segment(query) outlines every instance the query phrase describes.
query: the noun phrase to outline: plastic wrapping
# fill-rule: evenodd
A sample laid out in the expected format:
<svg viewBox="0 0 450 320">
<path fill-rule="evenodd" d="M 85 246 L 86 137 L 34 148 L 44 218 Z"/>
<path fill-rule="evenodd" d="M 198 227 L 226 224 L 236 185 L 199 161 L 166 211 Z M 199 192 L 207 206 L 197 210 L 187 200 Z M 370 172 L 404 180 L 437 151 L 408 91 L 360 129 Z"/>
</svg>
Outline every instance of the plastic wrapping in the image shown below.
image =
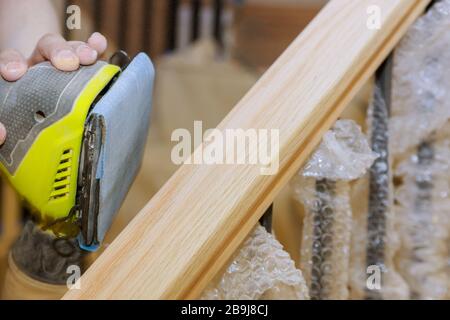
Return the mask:
<svg viewBox="0 0 450 320">
<path fill-rule="evenodd" d="M 321 143 L 304 167 L 301 174 L 306 177 L 310 177 L 318 179 L 341 180 L 353 180 L 361 176 L 370 167 L 377 155 L 371 151 L 366 139 L 362 132 L 360 127 L 352 120 L 338 120 L 335 124 L 332 129 L 325 133 Z"/>
<path fill-rule="evenodd" d="M 450 154 L 446 127 L 450 118 L 450 75 L 448 71 L 450 62 L 450 0 L 440 0 L 430 7 L 426 14 L 417 20 L 407 33 L 395 52 L 395 63 L 393 72 L 392 117 L 389 126 L 391 139 L 390 146 L 396 165 L 395 172 L 398 177 L 399 185 L 396 191 L 396 213 L 401 241 L 401 250 L 396 258 L 399 270 L 410 286 L 410 298 L 425 299 L 440 299 L 446 296 L 448 281 L 447 261 L 448 257 L 448 202 L 449 173 L 448 166 Z"/>
<path fill-rule="evenodd" d="M 364 178 L 358 181 L 356 185 L 352 188 L 352 199 L 353 221 L 351 254 L 350 275 L 350 299 L 372 299 L 401 300 L 409 298 L 409 289 L 407 284 L 398 271 L 394 262 L 394 258 L 399 248 L 398 228 L 396 224 L 394 211 L 392 208 L 383 213 L 384 219 L 380 219 L 384 223 L 384 228 L 378 228 L 369 232 L 373 235 L 369 235 L 368 203 L 369 187 L 369 179 Z M 381 255 L 375 255 L 368 252 L 370 247 L 379 248 L 382 253 Z M 378 234 L 385 234 L 380 242 L 369 242 Z M 380 287 L 370 286 L 375 284 L 374 280 L 379 281 Z M 378 260 L 369 262 L 369 255 Z"/>
<path fill-rule="evenodd" d="M 390 128 L 392 150 L 394 154 L 399 154 L 417 146 L 433 132 L 442 128 L 450 117 L 450 71 L 450 31 L 450 0 L 442 0 L 433 5 L 424 16 L 420 17 L 408 31 L 395 51 L 393 78 L 392 110 Z"/>
<path fill-rule="evenodd" d="M 450 174 L 450 139 L 436 140 L 438 136 L 433 136 L 419 145 L 415 153 L 399 164 L 395 173 L 402 178 L 403 184 L 397 189 L 396 196 L 398 213 L 401 224 L 402 249 L 398 258 L 399 269 L 409 285 L 411 290 L 411 298 L 418 299 L 444 299 L 447 295 L 449 278 L 448 269 L 448 240 L 449 235 L 448 220 L 450 204 L 449 190 Z"/>
<path fill-rule="evenodd" d="M 322 142 L 305 166 L 299 177 L 293 182 L 296 198 L 303 203 L 305 210 L 304 224 L 300 264 L 310 291 L 311 299 L 348 299 L 349 262 L 352 216 L 349 195 L 349 181 L 362 176 L 371 165 L 376 156 L 370 149 L 366 138 L 362 133 L 359 127 L 352 120 L 339 120 L 332 129 L 325 134 Z"/>
<path fill-rule="evenodd" d="M 306 210 L 303 233 L 300 264 L 309 288 L 311 299 L 348 299 L 347 285 L 348 281 L 348 266 L 350 247 L 351 223 L 351 211 L 349 199 L 349 184 L 345 181 L 336 182 L 332 180 L 306 178 L 301 182 L 301 191 L 298 195 L 298 199 L 302 202 Z"/>
<path fill-rule="evenodd" d="M 391 167 L 391 158 L 389 154 L 389 135 L 388 131 L 389 119 L 389 100 L 386 99 L 389 95 L 389 71 L 385 74 L 379 77 L 374 92 L 374 97 L 369 107 L 367 119 L 372 149 L 380 155 L 370 169 L 370 174 L 355 186 L 353 195 L 355 199 L 353 204 L 354 214 L 352 240 L 351 265 L 351 299 L 407 299 L 410 294 L 406 283 L 396 270 L 394 262 L 394 257 L 399 247 L 395 216 L 393 209 L 393 191 Z M 371 276 L 378 277 L 378 286 L 368 286 L 368 281 Z"/>
<path fill-rule="evenodd" d="M 284 251 L 280 243 L 269 233 L 264 228 L 258 224 L 258 225 L 244 243 L 225 272 L 216 279 L 206 288 L 200 299 L 211 300 L 220 300 L 224 299 L 239 300 L 278 299 L 297 299 L 302 300 L 309 299 L 308 291 L 301 271 L 296 268 L 288 253 Z"/>
</svg>

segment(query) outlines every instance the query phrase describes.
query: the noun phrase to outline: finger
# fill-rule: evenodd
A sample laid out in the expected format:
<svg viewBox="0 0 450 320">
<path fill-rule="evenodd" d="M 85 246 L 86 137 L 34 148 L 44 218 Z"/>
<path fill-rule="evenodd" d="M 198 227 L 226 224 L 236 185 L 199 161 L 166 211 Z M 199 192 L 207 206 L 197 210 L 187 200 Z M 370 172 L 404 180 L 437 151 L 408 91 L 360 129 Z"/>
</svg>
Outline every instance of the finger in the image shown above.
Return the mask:
<svg viewBox="0 0 450 320">
<path fill-rule="evenodd" d="M 98 55 L 97 51 L 85 43 L 81 41 L 69 41 L 68 44 L 70 45 L 77 55 L 79 59 L 81 65 L 90 65 L 96 62 Z"/>
<path fill-rule="evenodd" d="M 0 144 L 1 146 L 4 142 L 6 138 L 6 129 L 2 123 L 0 123 Z"/>
<path fill-rule="evenodd" d="M 27 70 L 27 63 L 25 59 L 19 52 L 15 50 L 10 49 L 3 51 L 0 55 L 0 74 L 5 80 L 10 81 L 15 81 L 19 79 L 24 75 Z"/>
<path fill-rule="evenodd" d="M 108 43 L 107 44 L 107 39 L 100 33 L 98 32 L 94 32 L 90 37 L 87 42 L 88 45 L 92 48 L 96 50 L 98 54 L 98 56 L 100 56 L 106 51 Z"/>
<path fill-rule="evenodd" d="M 58 69 L 64 71 L 73 71 L 78 69 L 80 62 L 78 57 L 72 48 L 64 39 L 61 35 L 55 34 L 47 34 L 40 39 L 35 50 L 35 51 L 30 59 L 30 63 L 33 64 L 46 60 L 50 60 L 53 65 Z"/>
</svg>

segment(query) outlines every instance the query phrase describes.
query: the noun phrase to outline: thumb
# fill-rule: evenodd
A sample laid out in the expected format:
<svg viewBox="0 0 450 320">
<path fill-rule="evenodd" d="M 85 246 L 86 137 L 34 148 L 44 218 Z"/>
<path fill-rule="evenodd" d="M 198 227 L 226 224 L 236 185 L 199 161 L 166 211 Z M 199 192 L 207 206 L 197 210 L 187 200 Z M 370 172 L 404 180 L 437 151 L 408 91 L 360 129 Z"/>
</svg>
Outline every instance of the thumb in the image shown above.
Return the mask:
<svg viewBox="0 0 450 320">
<path fill-rule="evenodd" d="M 6 138 L 6 130 L 5 126 L 1 123 L 0 124 L 0 144 L 1 146 L 4 142 Z"/>
</svg>

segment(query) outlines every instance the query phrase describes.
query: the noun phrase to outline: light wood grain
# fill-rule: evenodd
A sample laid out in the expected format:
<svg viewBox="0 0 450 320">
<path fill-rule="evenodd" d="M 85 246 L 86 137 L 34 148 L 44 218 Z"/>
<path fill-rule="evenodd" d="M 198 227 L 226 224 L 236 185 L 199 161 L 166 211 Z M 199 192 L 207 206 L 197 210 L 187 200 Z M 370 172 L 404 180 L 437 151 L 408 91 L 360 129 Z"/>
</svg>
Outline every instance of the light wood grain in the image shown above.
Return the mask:
<svg viewBox="0 0 450 320">
<path fill-rule="evenodd" d="M 260 176 L 259 167 L 250 165 L 183 165 L 141 211 L 92 266 L 81 279 L 82 290 L 69 292 L 64 299 L 111 298 L 157 299 L 166 298 L 196 298 L 205 286 L 227 261 L 252 228 L 278 192 L 302 165 L 324 133 L 334 122 L 347 104 L 382 62 L 409 26 L 426 7 L 428 0 L 335 0 L 330 2 L 220 124 L 218 129 L 235 128 L 264 128 L 280 130 L 280 170 L 276 176 Z M 380 6 L 383 18 L 381 29 L 376 31 L 366 29 L 367 9 L 371 4 Z"/>
<path fill-rule="evenodd" d="M 0 288 L 3 288 L 5 274 L 8 268 L 8 253 L 10 248 L 19 234 L 21 229 L 22 212 L 21 211 L 20 202 L 18 196 L 10 185 L 2 178 L 0 181 L 0 224 L 1 228 L 0 233 Z M 1 298 L 1 292 L 0 294 L 0 300 Z"/>
<path fill-rule="evenodd" d="M 0 297 L 4 300 L 55 300 L 61 298 L 67 290 L 66 285 L 54 285 L 38 281 L 28 276 L 19 269 L 14 262 L 11 255 L 9 255 L 8 262 L 8 269 L 5 278 L 4 284 L 0 291 Z"/>
<path fill-rule="evenodd" d="M 0 218 L 2 219 L 1 224 L 2 228 L 0 232 L 0 257 L 6 257 L 10 247 L 15 240 L 18 236 L 20 232 L 21 228 L 21 218 L 22 220 L 21 212 L 20 201 L 17 194 L 11 186 L 5 180 L 1 179 L 0 181 L 1 185 L 1 194 L 0 207 L 1 213 Z"/>
</svg>

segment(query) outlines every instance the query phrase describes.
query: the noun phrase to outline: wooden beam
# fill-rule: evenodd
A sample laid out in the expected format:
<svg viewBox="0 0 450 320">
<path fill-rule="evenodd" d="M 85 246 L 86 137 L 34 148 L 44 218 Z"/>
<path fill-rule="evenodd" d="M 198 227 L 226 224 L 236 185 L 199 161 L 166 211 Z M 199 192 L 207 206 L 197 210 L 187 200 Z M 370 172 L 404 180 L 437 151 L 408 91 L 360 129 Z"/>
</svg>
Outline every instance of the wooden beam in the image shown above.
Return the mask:
<svg viewBox="0 0 450 320">
<path fill-rule="evenodd" d="M 278 175 L 262 176 L 257 165 L 183 165 L 151 200 L 81 278 L 82 290 L 73 290 L 66 294 L 65 299 L 165 299 L 196 298 L 216 273 L 226 264 L 233 253 L 248 234 L 278 192 L 299 169 L 320 140 L 322 135 L 335 121 L 346 105 L 382 62 L 414 20 L 422 13 L 429 0 L 332 0 L 319 14 L 221 123 L 217 129 L 223 131 L 227 128 L 280 129 L 280 164 Z M 380 30 L 369 30 L 366 25 L 368 17 L 367 8 L 373 5 L 380 6 L 382 22 Z"/>
</svg>

